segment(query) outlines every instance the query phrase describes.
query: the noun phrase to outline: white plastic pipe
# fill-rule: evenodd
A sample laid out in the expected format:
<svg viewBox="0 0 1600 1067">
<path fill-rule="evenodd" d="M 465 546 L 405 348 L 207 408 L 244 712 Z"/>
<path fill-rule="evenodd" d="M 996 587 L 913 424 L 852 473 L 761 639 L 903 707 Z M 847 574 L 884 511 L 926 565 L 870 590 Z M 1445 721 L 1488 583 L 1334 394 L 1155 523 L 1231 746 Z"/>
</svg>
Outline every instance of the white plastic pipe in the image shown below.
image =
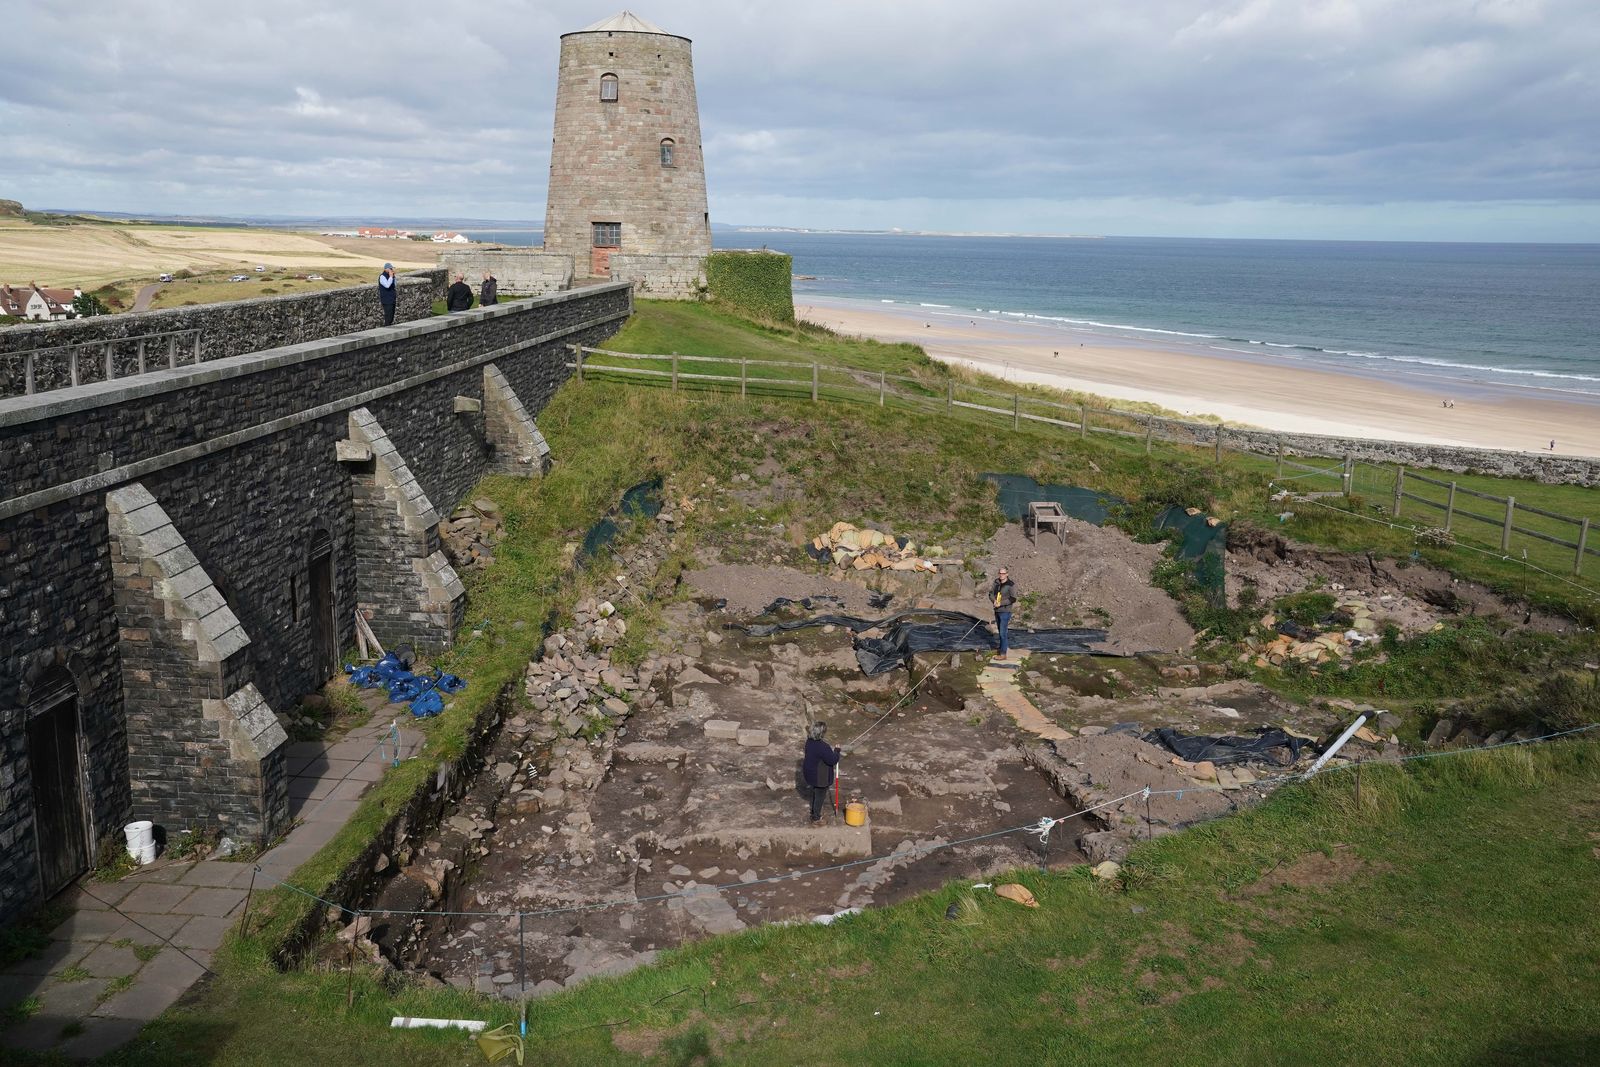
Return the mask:
<svg viewBox="0 0 1600 1067">
<path fill-rule="evenodd" d="M 1357 730 L 1361 728 L 1367 720 L 1367 715 L 1363 712 L 1315 762 L 1306 774 L 1307 778 L 1315 775 L 1341 748 Z"/>
<path fill-rule="evenodd" d="M 391 1028 L 455 1028 L 474 1033 L 482 1031 L 486 1027 L 486 1022 L 477 1020 L 443 1019 L 416 1017 L 392 1017 Z"/>
</svg>

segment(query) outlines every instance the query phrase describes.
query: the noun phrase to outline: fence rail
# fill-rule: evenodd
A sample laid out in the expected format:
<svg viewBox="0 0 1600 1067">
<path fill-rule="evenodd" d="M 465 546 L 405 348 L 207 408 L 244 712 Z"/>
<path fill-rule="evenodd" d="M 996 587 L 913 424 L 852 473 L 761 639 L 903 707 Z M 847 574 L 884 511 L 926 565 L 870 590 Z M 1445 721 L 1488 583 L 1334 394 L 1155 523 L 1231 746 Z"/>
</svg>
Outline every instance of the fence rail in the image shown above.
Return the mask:
<svg viewBox="0 0 1600 1067">
<path fill-rule="evenodd" d="M 41 348 L 23 352 L 5 353 L 8 387 L 0 390 L 0 395 L 27 395 L 144 373 L 156 366 L 174 369 L 183 364 L 201 362 L 201 330 L 192 328 Z M 21 389 L 16 388 L 16 367 L 21 364 Z"/>
<path fill-rule="evenodd" d="M 949 379 L 940 384 L 915 377 L 793 361 L 683 355 L 627 353 L 573 345 L 575 362 L 568 364 L 582 381 L 586 373 L 669 381 L 675 392 L 684 382 L 736 385 L 742 398 L 754 391 L 792 397 L 787 387 L 809 391 L 810 401 L 842 399 L 917 408 L 971 411 L 1009 419 L 1014 429 L 1031 422 L 1075 432 L 1081 437 L 1097 434 L 1142 440 L 1144 454 L 1150 454 L 1154 440 L 1201 448 L 1209 446 L 1218 465 L 1227 451 L 1275 463 L 1276 478 L 1285 482 L 1324 476 L 1339 486 L 1325 491 L 1300 489 L 1304 496 L 1353 496 L 1358 469 L 1353 455 L 1326 457 L 1342 460 L 1337 467 L 1321 467 L 1288 457 L 1280 441 L 1272 452 L 1253 447 L 1251 439 L 1235 434 L 1230 441 L 1226 425 L 1185 422 L 1151 414 L 1065 403 L 1019 393 L 1006 393 Z M 1589 547 L 1590 518 L 1563 515 L 1409 470 L 1402 465 L 1389 468 L 1366 464 L 1383 477 L 1379 488 L 1392 490 L 1391 514 L 1399 519 L 1406 501 L 1444 512 L 1443 530 L 1451 532 L 1456 519 L 1471 520 L 1497 529 L 1501 553 L 1510 553 L 1513 534 L 1574 551 L 1571 572 L 1582 575 L 1585 556 L 1600 557 L 1600 548 Z M 1519 512 L 1575 527 L 1573 540 L 1516 523 Z M 1458 494 L 1503 506 L 1503 513 L 1489 516 L 1455 506 Z M 737 375 L 683 371 L 682 364 L 715 364 L 738 369 Z M 1408 481 L 1446 489 L 1444 502 L 1407 490 Z M 769 369 L 809 369 L 809 378 L 767 377 Z M 591 362 L 594 355 L 625 363 Z M 1062 413 L 1074 418 L 1039 413 L 1040 409 Z M 627 363 L 654 363 L 657 367 L 631 366 Z M 1004 403 L 983 403 L 993 397 Z"/>
</svg>

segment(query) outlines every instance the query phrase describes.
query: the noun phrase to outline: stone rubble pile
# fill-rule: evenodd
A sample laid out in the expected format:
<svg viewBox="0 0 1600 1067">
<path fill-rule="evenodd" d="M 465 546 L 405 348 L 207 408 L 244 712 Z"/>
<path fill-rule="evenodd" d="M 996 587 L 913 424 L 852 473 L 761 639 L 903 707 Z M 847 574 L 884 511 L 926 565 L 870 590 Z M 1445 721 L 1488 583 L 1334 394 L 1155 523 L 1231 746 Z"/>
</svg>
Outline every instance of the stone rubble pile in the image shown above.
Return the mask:
<svg viewBox="0 0 1600 1067">
<path fill-rule="evenodd" d="M 819 553 L 829 553 L 836 567 L 853 567 L 857 570 L 878 569 L 936 572 L 941 563 L 934 562 L 944 556 L 943 548 L 931 545 L 921 556 L 917 553 L 915 544 L 908 540 L 903 544 L 893 536 L 875 529 L 861 528 L 842 521 L 834 524 L 828 531 L 813 538 L 811 547 Z M 948 564 L 959 561 L 942 561 Z"/>
<path fill-rule="evenodd" d="M 1362 595 L 1347 592 L 1334 606 L 1334 628 L 1311 636 L 1298 636 L 1282 633 L 1269 641 L 1253 636 L 1245 639 L 1238 662 L 1253 662 L 1256 667 L 1281 666 L 1292 660 L 1318 665 L 1341 660 L 1363 645 L 1379 641 L 1379 624 L 1372 607 Z M 1275 629 L 1280 621 L 1271 613 L 1259 620 L 1262 628 Z M 1295 627 L 1301 634 L 1311 634 L 1313 627 Z M 1386 595 L 1379 598 L 1380 602 L 1391 599 Z"/>
<path fill-rule="evenodd" d="M 459 508 L 448 519 L 440 523 L 438 529 L 442 547 L 452 566 L 459 572 L 486 567 L 494 562 L 493 547 L 504 536 L 504 526 L 498 507 L 487 498 L 478 498 Z"/>
</svg>

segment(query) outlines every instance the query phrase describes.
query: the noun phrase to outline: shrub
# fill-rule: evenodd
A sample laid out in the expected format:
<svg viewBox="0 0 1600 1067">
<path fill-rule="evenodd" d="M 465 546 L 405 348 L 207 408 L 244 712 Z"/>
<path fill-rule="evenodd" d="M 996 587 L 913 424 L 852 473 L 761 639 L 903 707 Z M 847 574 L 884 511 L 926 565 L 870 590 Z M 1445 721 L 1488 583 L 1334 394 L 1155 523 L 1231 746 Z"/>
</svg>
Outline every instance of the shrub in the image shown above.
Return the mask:
<svg viewBox="0 0 1600 1067">
<path fill-rule="evenodd" d="M 742 315 L 757 319 L 792 324 L 795 320 L 792 290 L 792 257 L 786 254 L 764 251 L 724 251 L 711 253 L 706 260 L 707 289 L 710 300 Z"/>
</svg>

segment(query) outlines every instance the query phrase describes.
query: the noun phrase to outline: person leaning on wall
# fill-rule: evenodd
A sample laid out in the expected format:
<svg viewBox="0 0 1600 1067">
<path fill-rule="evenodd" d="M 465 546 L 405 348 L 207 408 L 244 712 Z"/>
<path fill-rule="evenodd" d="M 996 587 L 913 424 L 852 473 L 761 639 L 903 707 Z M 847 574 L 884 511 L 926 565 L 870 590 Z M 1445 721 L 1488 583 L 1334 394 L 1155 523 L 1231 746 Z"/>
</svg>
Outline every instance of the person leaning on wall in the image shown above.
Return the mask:
<svg viewBox="0 0 1600 1067">
<path fill-rule="evenodd" d="M 497 280 L 492 273 L 486 270 L 483 274 L 479 300 L 480 306 L 492 306 L 498 303 L 498 285 Z"/>
</svg>

